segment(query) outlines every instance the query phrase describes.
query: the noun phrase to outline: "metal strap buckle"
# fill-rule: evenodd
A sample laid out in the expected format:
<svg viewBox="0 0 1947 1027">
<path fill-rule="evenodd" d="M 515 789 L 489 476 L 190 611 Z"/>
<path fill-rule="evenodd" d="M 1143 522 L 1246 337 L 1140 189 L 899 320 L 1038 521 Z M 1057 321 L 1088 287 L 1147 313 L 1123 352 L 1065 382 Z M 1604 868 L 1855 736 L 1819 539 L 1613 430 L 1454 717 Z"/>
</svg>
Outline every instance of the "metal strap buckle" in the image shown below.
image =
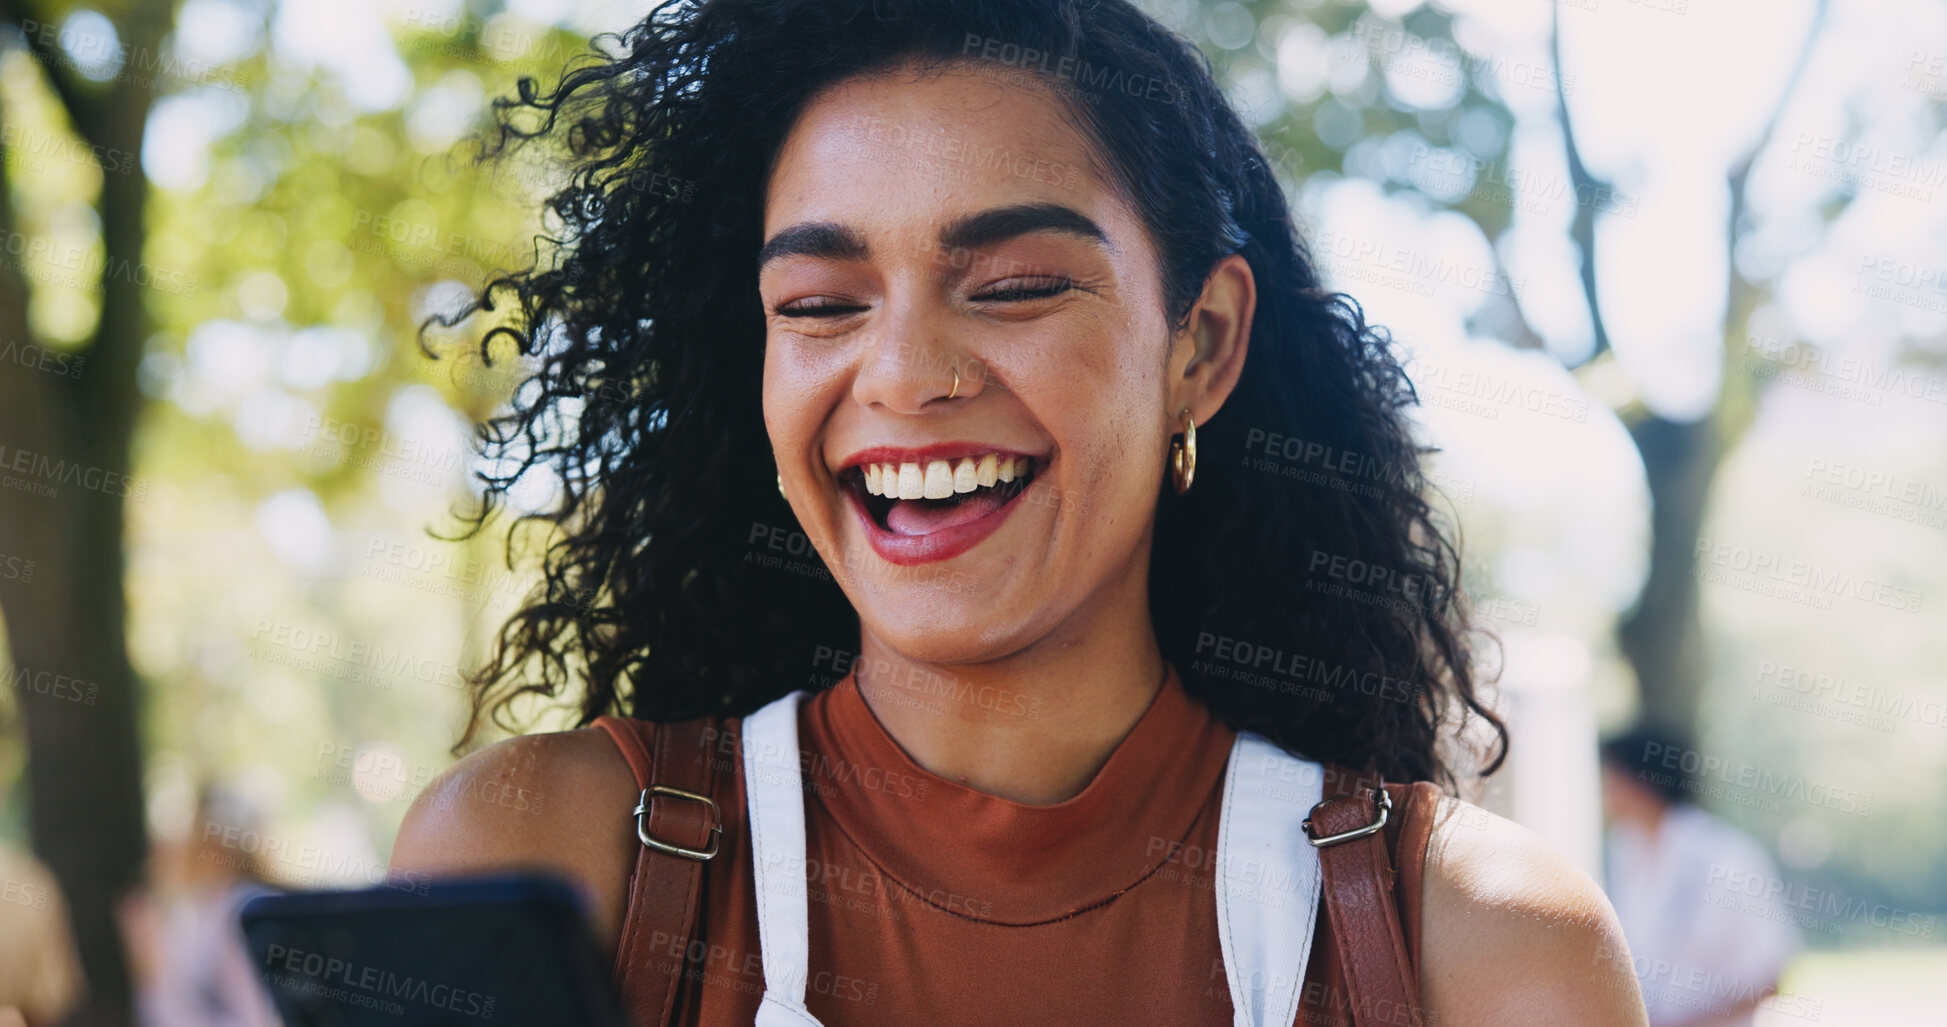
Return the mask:
<svg viewBox="0 0 1947 1027">
<path fill-rule="evenodd" d="M 1389 793 L 1382 787 L 1373 787 L 1372 791 L 1377 805 L 1377 818 L 1368 825 L 1321 838 L 1314 836 L 1311 817 L 1303 821 L 1302 828 L 1312 846 L 1322 848 L 1374 834 L 1385 827 L 1392 804 Z"/>
<path fill-rule="evenodd" d="M 718 852 L 722 827 L 722 818 L 718 805 L 707 796 L 666 786 L 656 785 L 642 792 L 638 806 L 632 811 L 636 821 L 638 838 L 645 845 L 657 851 L 701 862 L 712 859 Z M 710 837 L 707 850 L 691 849 L 658 839 L 649 833 L 644 817 L 649 813 L 651 800 L 658 796 L 697 802 L 707 807 L 711 818 Z"/>
</svg>

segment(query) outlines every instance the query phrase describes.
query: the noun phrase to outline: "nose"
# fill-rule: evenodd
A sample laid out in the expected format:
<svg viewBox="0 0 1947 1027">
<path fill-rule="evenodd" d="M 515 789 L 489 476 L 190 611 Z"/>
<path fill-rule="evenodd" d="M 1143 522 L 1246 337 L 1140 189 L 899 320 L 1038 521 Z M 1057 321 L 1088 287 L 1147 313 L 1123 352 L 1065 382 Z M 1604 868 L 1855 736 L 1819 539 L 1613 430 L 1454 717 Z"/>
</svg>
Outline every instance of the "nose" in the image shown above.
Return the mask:
<svg viewBox="0 0 1947 1027">
<path fill-rule="evenodd" d="M 878 406 L 898 413 L 915 414 L 953 404 L 978 394 L 983 388 L 984 366 L 954 348 L 939 329 L 940 313 L 923 310 L 913 302 L 888 302 L 875 331 L 875 338 L 864 351 L 852 387 L 853 400 L 867 406 Z"/>
</svg>

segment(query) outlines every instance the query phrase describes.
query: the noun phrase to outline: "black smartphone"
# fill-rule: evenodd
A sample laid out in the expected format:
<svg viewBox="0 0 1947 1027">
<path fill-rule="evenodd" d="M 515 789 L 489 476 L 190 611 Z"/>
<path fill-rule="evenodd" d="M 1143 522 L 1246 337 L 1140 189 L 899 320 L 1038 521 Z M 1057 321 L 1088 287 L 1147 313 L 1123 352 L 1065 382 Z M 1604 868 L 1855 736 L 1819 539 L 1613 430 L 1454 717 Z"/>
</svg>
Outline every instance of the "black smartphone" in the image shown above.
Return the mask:
<svg viewBox="0 0 1947 1027">
<path fill-rule="evenodd" d="M 393 883 L 360 890 L 297 892 L 257 897 L 244 905 L 239 916 L 256 972 L 269 991 L 287 1027 L 625 1027 L 579 895 L 563 878 L 525 872 L 450 878 L 419 878 L 408 887 Z"/>
</svg>

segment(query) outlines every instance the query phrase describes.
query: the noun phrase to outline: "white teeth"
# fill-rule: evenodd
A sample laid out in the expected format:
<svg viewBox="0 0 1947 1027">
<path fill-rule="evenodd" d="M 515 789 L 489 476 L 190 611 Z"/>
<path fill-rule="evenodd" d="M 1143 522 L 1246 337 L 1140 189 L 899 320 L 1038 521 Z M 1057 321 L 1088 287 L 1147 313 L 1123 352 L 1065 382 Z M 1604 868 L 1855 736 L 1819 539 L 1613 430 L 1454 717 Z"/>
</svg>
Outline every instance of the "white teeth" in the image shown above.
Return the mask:
<svg viewBox="0 0 1947 1027">
<path fill-rule="evenodd" d="M 978 457 L 966 457 L 955 461 L 935 460 L 923 464 L 915 462 L 865 464 L 860 467 L 867 494 L 896 499 L 942 499 L 1026 477 L 1029 466 L 1029 458 L 988 453 Z"/>
<path fill-rule="evenodd" d="M 937 499 L 949 497 L 954 493 L 951 468 L 946 460 L 934 460 L 927 465 L 925 472 L 923 497 L 929 499 Z"/>
</svg>

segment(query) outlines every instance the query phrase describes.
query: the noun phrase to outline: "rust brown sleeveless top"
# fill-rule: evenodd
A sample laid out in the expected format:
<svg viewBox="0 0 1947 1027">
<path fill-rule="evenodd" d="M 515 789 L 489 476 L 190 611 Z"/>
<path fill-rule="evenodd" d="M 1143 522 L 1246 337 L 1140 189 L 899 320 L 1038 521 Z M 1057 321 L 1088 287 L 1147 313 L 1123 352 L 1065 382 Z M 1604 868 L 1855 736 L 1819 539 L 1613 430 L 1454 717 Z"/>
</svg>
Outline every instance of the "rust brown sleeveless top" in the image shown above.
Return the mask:
<svg viewBox="0 0 1947 1027">
<path fill-rule="evenodd" d="M 1213 885 L 1222 783 L 1234 734 L 1186 692 L 1172 667 L 1155 700 L 1083 792 L 1057 805 L 1025 804 L 978 791 L 920 768 L 883 729 L 851 676 L 799 705 L 799 730 L 805 786 L 810 963 L 805 1005 L 826 1026 L 889 1024 L 1158 1024 L 1230 1027 L 1234 1017 L 1220 950 Z M 635 1027 L 663 1027 L 639 998 L 681 971 L 672 1026 L 751 1024 L 764 989 L 738 730 L 735 717 L 720 723 L 707 757 L 719 760 L 715 791 L 724 822 L 720 855 L 705 865 L 697 927 L 687 944 L 653 923 L 634 899 L 624 922 L 613 977 Z M 1409 953 L 1417 956 L 1422 867 L 1438 791 L 1428 782 L 1389 786 L 1396 809 L 1384 832 L 1397 872 L 1392 883 Z M 1322 900 L 1296 1025 L 1351 1024 L 1340 961 Z M 941 704 L 922 694 L 891 688 L 873 692 L 873 703 Z M 646 742 L 651 724 L 622 720 Z"/>
</svg>

